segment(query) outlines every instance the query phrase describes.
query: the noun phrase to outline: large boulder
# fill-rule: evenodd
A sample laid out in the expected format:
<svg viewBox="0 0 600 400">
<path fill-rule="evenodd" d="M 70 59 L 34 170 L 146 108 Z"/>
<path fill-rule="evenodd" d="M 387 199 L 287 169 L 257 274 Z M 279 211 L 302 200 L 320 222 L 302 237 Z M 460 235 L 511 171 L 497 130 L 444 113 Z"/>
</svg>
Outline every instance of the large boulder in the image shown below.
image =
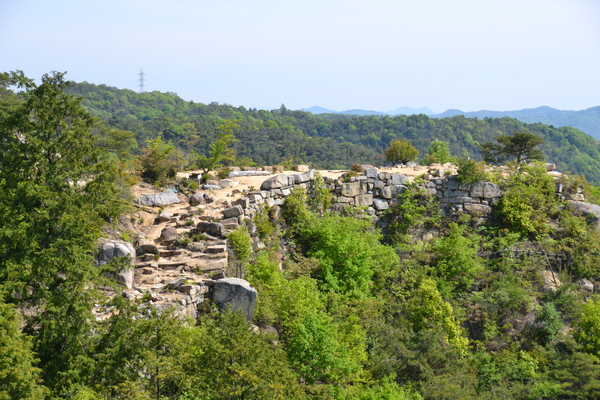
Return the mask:
<svg viewBox="0 0 600 400">
<path fill-rule="evenodd" d="M 138 243 L 138 247 L 137 252 L 141 254 L 145 254 L 148 253 L 156 255 L 159 255 L 159 250 L 155 243 L 152 241 L 148 239 L 140 239 Z"/>
<path fill-rule="evenodd" d="M 263 190 L 268 190 L 277 189 L 288 186 L 289 180 L 288 181 L 288 176 L 284 174 L 280 174 L 280 175 L 275 176 L 264 181 L 261 185 L 260 189 Z"/>
<path fill-rule="evenodd" d="M 97 265 L 104 265 L 116 258 L 120 258 L 127 257 L 131 263 L 136 258 L 136 252 L 132 244 L 124 241 L 116 240 L 110 240 L 110 241 L 99 242 L 99 253 L 96 261 Z M 126 267 L 118 273 L 118 280 L 122 283 L 130 290 L 133 286 L 133 280 L 134 276 L 133 265 Z"/>
<path fill-rule="evenodd" d="M 364 194 L 356 196 L 355 200 L 355 204 L 358 206 L 371 206 L 373 203 L 373 195 L 371 194 Z"/>
<path fill-rule="evenodd" d="M 223 214 L 224 218 L 230 218 L 237 217 L 244 214 L 244 212 L 241 206 L 241 205 L 238 204 L 223 210 Z"/>
<path fill-rule="evenodd" d="M 172 242 L 178 239 L 178 232 L 176 228 L 172 227 L 165 227 L 161 232 L 161 240 L 164 242 Z"/>
<path fill-rule="evenodd" d="M 237 278 L 224 278 L 216 281 L 213 288 L 212 299 L 221 309 L 225 309 L 229 307 L 234 311 L 241 310 L 246 320 L 250 321 L 252 320 L 257 298 L 257 292 L 255 288 L 251 287 L 249 283 L 245 280 Z"/>
<path fill-rule="evenodd" d="M 574 201 L 570 200 L 569 203 L 572 209 L 581 214 L 586 216 L 590 222 L 594 224 L 597 230 L 600 230 L 600 206 L 598 205 L 580 201 Z"/>
<path fill-rule="evenodd" d="M 196 206 L 201 204 L 204 200 L 204 194 L 200 192 L 199 192 L 197 193 L 196 193 L 191 196 L 190 197 L 188 201 L 191 206 Z"/>
<path fill-rule="evenodd" d="M 404 193 L 407 189 L 407 187 L 403 185 L 394 185 L 392 186 L 387 186 L 381 189 L 381 197 L 385 198 L 386 199 L 393 199 L 397 198 L 398 195 Z"/>
<path fill-rule="evenodd" d="M 198 223 L 197 227 L 197 231 L 199 232 L 203 232 L 208 233 L 214 236 L 221 237 L 223 234 L 224 228 L 223 224 L 219 223 L 202 221 Z"/>
<path fill-rule="evenodd" d="M 143 206 L 158 206 L 156 207 L 166 206 L 174 204 L 181 203 L 181 201 L 174 192 L 169 191 L 165 191 L 165 192 L 150 194 L 136 198 L 136 203 Z"/>
<path fill-rule="evenodd" d="M 162 222 L 169 222 L 173 216 L 174 215 L 170 212 L 166 210 L 163 210 L 156 219 L 159 223 Z"/>
</svg>

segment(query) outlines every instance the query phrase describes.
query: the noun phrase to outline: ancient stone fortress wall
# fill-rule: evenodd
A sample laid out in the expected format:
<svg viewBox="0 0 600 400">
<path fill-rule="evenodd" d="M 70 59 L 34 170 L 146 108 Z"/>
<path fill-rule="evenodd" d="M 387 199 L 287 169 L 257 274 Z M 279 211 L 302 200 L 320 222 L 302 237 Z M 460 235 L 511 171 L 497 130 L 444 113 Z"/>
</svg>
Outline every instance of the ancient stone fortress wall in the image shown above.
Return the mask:
<svg viewBox="0 0 600 400">
<path fill-rule="evenodd" d="M 405 175 L 398 173 L 394 174 L 374 168 L 366 168 L 363 175 L 336 179 L 324 178 L 326 186 L 334 196 L 334 202 L 332 209 L 339 210 L 347 206 L 353 206 L 364 207 L 368 214 L 379 217 L 389 208 L 398 202 L 398 195 L 407 191 L 412 179 Z M 433 170 L 428 174 L 423 175 L 424 183 L 417 185 L 417 189 L 422 190 L 426 195 L 435 196 L 439 199 L 440 205 L 445 211 L 450 213 L 459 211 L 486 215 L 491 212 L 491 207 L 501 196 L 501 191 L 496 184 L 489 182 L 478 182 L 474 184 L 461 184 L 457 179 L 457 175 L 450 175 L 444 176 L 443 170 Z M 235 202 L 243 208 L 251 210 L 246 211 L 246 215 L 251 215 L 253 206 L 265 203 L 270 206 L 282 205 L 285 199 L 295 187 L 303 187 L 310 192 L 313 186 L 315 175 L 315 169 L 301 174 L 289 175 L 281 174 L 270 178 L 262 183 L 260 190 L 249 192 L 246 197 Z"/>
</svg>

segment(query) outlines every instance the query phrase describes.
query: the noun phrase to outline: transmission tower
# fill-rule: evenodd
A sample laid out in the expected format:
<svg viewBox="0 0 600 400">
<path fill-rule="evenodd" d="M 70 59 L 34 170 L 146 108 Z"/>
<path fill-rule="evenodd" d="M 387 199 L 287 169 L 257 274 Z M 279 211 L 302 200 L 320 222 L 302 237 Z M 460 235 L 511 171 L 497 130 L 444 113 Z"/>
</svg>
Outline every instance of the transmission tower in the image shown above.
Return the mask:
<svg viewBox="0 0 600 400">
<path fill-rule="evenodd" d="M 139 93 L 144 93 L 144 75 L 145 75 L 142 68 L 140 69 L 140 73 L 138 74 L 140 78 L 139 79 Z"/>
</svg>

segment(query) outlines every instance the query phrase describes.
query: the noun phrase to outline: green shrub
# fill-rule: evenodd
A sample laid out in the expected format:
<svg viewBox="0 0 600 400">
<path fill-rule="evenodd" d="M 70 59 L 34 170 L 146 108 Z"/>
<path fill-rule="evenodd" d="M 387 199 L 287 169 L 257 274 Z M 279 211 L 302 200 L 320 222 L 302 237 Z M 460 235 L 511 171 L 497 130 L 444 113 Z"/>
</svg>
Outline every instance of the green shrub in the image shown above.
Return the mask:
<svg viewBox="0 0 600 400">
<path fill-rule="evenodd" d="M 229 174 L 231 171 L 232 170 L 228 167 L 223 167 L 218 170 L 217 175 L 219 179 L 224 179 L 228 178 Z"/>
<path fill-rule="evenodd" d="M 457 178 L 460 183 L 467 184 L 472 184 L 486 179 L 486 174 L 483 165 L 470 158 L 462 158 L 458 160 L 458 174 Z"/>
<path fill-rule="evenodd" d="M 381 236 L 378 231 L 373 231 L 371 223 L 367 220 L 331 215 L 319 219 L 315 218 L 308 224 L 302 226 L 297 239 L 306 248 L 306 256 L 321 260 L 321 268 L 319 274 L 322 288 L 326 291 L 331 291 L 358 297 L 365 297 L 370 293 L 373 275 L 387 275 L 398 263 L 398 258 L 393 249 L 380 243 Z"/>
<path fill-rule="evenodd" d="M 412 243 L 414 239 L 410 234 L 411 230 L 418 227 L 427 229 L 435 227 L 441 219 L 441 212 L 436 196 L 427 196 L 420 188 L 419 190 L 415 181 L 408 186 L 408 190 L 398 196 L 399 204 L 389 208 L 385 214 L 389 221 L 386 233 L 386 241 L 396 244 L 407 244 Z"/>
<path fill-rule="evenodd" d="M 387 162 L 398 163 L 398 162 L 403 163 L 416 160 L 418 156 L 419 152 L 408 140 L 402 139 L 404 140 L 393 140 L 390 142 L 390 146 L 383 151 L 384 158 Z"/>
<path fill-rule="evenodd" d="M 237 261 L 243 262 L 247 260 L 251 256 L 252 252 L 252 240 L 249 234 L 247 227 L 241 226 L 227 235 L 229 245 L 233 250 L 235 254 Z"/>
<path fill-rule="evenodd" d="M 261 207 L 257 212 L 253 220 L 257 230 L 260 239 L 264 241 L 266 239 L 272 236 L 275 232 L 275 227 L 271 220 L 269 213 L 271 208 L 265 207 Z"/>
<path fill-rule="evenodd" d="M 306 190 L 297 186 L 292 189 L 291 194 L 285 199 L 282 211 L 282 216 L 286 223 L 291 227 L 295 227 L 303 224 L 314 218 L 308 207 L 308 198 Z"/>
<path fill-rule="evenodd" d="M 183 160 L 183 154 L 169 141 L 164 141 L 160 134 L 157 138 L 148 140 L 148 147 L 142 149 L 142 154 L 139 159 L 143 170 L 142 176 L 147 179 L 160 185 L 165 184 L 175 177 L 177 171 Z"/>
<path fill-rule="evenodd" d="M 198 232 L 190 231 L 189 233 L 189 237 L 195 242 L 204 241 L 209 239 L 208 235 L 202 232 Z"/>
<path fill-rule="evenodd" d="M 354 165 L 353 163 L 350 169 L 351 171 L 359 173 L 363 173 L 362 166 L 359 164 L 355 163 Z"/>
<path fill-rule="evenodd" d="M 442 164 L 450 162 L 454 162 L 454 158 L 451 155 L 448 142 L 438 140 L 434 140 L 431 144 L 426 155 L 422 159 L 421 164 L 426 165 L 433 163 L 438 163 Z"/>
<path fill-rule="evenodd" d="M 596 357 L 600 357 L 600 302 L 597 296 L 587 300 L 583 306 L 578 319 L 575 324 L 576 328 L 574 336 L 578 343 L 582 344 L 586 352 L 595 355 Z"/>
<path fill-rule="evenodd" d="M 549 219 L 557 217 L 561 202 L 556 193 L 556 187 L 553 178 L 547 174 L 544 166 L 540 164 L 529 166 L 522 166 L 517 173 L 510 175 L 503 183 L 504 193 L 497 205 L 497 213 L 503 224 L 512 231 L 525 235 L 542 235 L 549 231 Z"/>
<path fill-rule="evenodd" d="M 347 173 L 344 174 L 342 180 L 343 178 L 343 182 L 349 182 L 352 177 L 357 177 L 362 175 L 359 172 L 352 170 Z"/>
<path fill-rule="evenodd" d="M 312 210 L 322 215 L 325 211 L 331 207 L 333 197 L 331 193 L 326 186 L 323 178 L 319 172 L 317 172 L 313 181 L 313 185 L 309 197 L 309 204 Z"/>
<path fill-rule="evenodd" d="M 482 264 L 480 259 L 477 255 L 479 248 L 479 237 L 475 235 L 471 235 L 466 232 L 465 227 L 454 223 L 450 223 L 449 228 L 449 234 L 443 237 L 437 238 L 433 244 L 432 249 L 434 255 L 434 259 L 433 263 L 435 274 L 438 278 L 438 287 L 445 298 L 451 297 L 451 291 L 458 290 L 464 291 L 470 289 L 476 275 L 483 270 Z"/>
</svg>

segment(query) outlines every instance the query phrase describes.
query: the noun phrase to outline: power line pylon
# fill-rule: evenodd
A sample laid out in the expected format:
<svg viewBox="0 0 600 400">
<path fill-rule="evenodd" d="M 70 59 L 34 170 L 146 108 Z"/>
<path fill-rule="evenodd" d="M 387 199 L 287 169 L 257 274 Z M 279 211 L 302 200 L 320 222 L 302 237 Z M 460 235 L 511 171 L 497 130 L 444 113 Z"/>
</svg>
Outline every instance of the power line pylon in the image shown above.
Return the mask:
<svg viewBox="0 0 600 400">
<path fill-rule="evenodd" d="M 145 75 L 142 68 L 140 68 L 140 72 L 138 75 L 140 76 L 139 81 L 139 93 L 144 93 L 144 75 Z"/>
</svg>

